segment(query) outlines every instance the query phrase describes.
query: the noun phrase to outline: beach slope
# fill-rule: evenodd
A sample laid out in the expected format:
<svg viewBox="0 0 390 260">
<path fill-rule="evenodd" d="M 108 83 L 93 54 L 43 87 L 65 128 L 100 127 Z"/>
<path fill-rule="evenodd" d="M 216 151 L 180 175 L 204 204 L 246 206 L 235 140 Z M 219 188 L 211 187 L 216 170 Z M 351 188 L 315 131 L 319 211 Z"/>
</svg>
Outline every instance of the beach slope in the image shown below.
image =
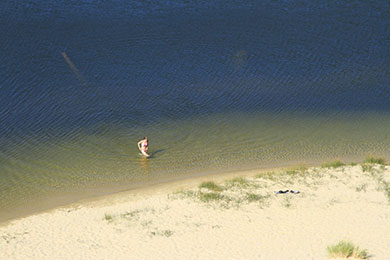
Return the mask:
<svg viewBox="0 0 390 260">
<path fill-rule="evenodd" d="M 371 259 L 388 259 L 390 252 L 390 166 L 364 164 L 355 166 L 300 168 L 264 172 L 256 171 L 237 173 L 235 179 L 230 176 L 209 177 L 172 184 L 158 185 L 147 191 L 140 190 L 122 193 L 92 201 L 87 201 L 4 223 L 0 228 L 0 259 L 50 260 L 55 259 L 148 259 L 152 260 L 165 259 L 301 259 L 328 259 L 327 247 L 342 240 L 349 241 L 367 250 Z"/>
</svg>

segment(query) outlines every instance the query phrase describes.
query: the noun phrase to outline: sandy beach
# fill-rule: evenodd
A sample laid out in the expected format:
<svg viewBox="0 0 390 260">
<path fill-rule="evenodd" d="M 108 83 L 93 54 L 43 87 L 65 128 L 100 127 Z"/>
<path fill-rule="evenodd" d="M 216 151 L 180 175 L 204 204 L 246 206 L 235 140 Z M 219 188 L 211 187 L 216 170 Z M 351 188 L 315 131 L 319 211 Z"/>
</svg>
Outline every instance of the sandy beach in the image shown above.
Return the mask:
<svg viewBox="0 0 390 260">
<path fill-rule="evenodd" d="M 227 175 L 209 176 L 172 183 L 157 185 L 144 189 L 120 193 L 89 201 L 85 201 L 4 223 L 0 227 L 0 259 L 35 260 L 74 259 L 235 259 L 328 259 L 327 247 L 342 240 L 349 241 L 368 251 L 370 259 L 390 259 L 390 167 L 376 164 L 362 164 L 336 167 L 298 167 L 291 169 L 268 171 L 246 171 Z"/>
</svg>

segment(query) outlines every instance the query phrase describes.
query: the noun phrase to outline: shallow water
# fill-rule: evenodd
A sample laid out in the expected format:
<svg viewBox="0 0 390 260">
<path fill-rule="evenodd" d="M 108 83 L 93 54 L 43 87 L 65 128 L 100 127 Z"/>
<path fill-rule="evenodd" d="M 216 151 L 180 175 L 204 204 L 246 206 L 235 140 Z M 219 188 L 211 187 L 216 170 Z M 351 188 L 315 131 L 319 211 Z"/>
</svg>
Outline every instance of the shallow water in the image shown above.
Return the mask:
<svg viewBox="0 0 390 260">
<path fill-rule="evenodd" d="M 0 218 L 20 209 L 52 201 L 73 200 L 168 180 L 217 172 L 303 163 L 310 164 L 334 159 L 361 160 L 368 155 L 388 157 L 390 116 L 389 87 L 390 13 L 388 3 L 336 1 L 331 3 L 267 1 L 236 4 L 228 1 L 209 3 L 199 1 L 182 3 L 171 1 L 148 2 L 134 1 L 131 6 L 119 1 L 111 5 L 86 1 L 62 3 L 58 1 L 23 1 L 19 3 L 5 1 L 0 4 L 1 29 L 0 98 Z M 139 155 L 135 143 L 144 136 L 149 136 L 152 158 L 146 160 Z"/>
</svg>

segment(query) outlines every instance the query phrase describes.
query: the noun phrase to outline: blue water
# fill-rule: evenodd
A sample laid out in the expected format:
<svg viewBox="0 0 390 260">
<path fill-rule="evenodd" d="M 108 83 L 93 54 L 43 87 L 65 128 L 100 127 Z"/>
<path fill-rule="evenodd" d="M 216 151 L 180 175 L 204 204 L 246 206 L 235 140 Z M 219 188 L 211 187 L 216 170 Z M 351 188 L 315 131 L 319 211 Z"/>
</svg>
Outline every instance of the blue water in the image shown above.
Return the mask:
<svg viewBox="0 0 390 260">
<path fill-rule="evenodd" d="M 0 92 L 0 213 L 10 209 L 12 205 L 23 206 L 27 198 L 41 199 L 57 192 L 66 195 L 78 189 L 100 189 L 109 183 L 113 185 L 126 183 L 121 189 L 137 183 L 177 176 L 185 176 L 210 170 L 241 169 L 263 165 L 277 165 L 289 162 L 308 162 L 331 158 L 360 158 L 369 153 L 388 157 L 389 137 L 386 130 L 389 125 L 390 47 L 390 5 L 388 1 L 132 1 L 5 1 L 0 2 Z M 155 153 L 153 160 L 146 162 L 139 158 L 134 144 L 145 135 L 151 136 L 151 147 Z"/>
</svg>

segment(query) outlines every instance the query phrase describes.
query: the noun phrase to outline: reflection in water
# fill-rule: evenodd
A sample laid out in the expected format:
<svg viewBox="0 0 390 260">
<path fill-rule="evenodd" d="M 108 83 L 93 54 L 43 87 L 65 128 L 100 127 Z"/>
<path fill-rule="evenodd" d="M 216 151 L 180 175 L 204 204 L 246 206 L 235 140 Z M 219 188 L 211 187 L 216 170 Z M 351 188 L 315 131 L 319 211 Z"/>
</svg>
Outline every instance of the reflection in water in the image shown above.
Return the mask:
<svg viewBox="0 0 390 260">
<path fill-rule="evenodd" d="M 146 175 L 149 175 L 150 173 L 150 171 L 148 163 L 148 158 L 144 157 L 145 156 L 142 156 L 139 161 L 140 163 L 140 168 L 144 171 L 142 172 Z"/>
</svg>

